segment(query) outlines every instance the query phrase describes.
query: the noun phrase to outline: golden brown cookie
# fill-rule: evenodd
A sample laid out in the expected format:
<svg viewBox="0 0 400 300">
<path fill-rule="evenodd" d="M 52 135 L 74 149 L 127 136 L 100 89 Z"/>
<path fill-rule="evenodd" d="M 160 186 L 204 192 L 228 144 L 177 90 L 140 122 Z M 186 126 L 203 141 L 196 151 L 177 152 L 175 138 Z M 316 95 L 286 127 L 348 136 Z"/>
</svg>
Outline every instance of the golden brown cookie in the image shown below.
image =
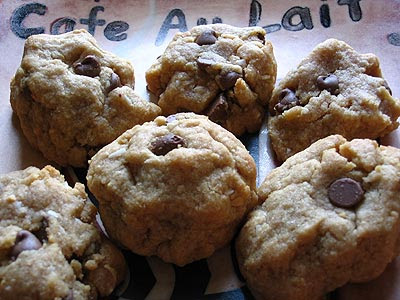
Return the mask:
<svg viewBox="0 0 400 300">
<path fill-rule="evenodd" d="M 218 123 L 238 136 L 246 132 L 255 132 L 260 128 L 266 107 L 274 86 L 276 77 L 276 64 L 271 43 L 265 39 L 265 31 L 260 27 L 239 28 L 224 24 L 214 24 L 197 26 L 186 32 L 176 34 L 164 52 L 150 68 L 146 73 L 146 78 L 148 89 L 159 97 L 158 103 L 165 115 L 186 111 L 190 111 L 201 114 L 208 115 L 211 120 Z"/>
<path fill-rule="evenodd" d="M 77 300 L 94 299 L 110 295 L 118 284 L 124 279 L 126 268 L 124 257 L 120 251 L 107 240 L 97 227 L 95 218 L 96 209 L 88 199 L 83 184 L 77 183 L 74 188 L 70 188 L 58 171 L 51 166 L 47 166 L 41 170 L 33 167 L 0 176 L 0 299 L 4 300 L 25 299 L 35 300 L 58 299 L 73 299 Z"/>
<path fill-rule="evenodd" d="M 400 149 L 392 147 L 379 146 L 376 142 L 368 139 L 357 139 L 349 141 L 338 135 L 333 135 L 317 141 L 305 150 L 294 155 L 269 174 L 258 189 L 258 194 L 263 204 L 252 212 L 240 233 L 236 243 L 239 266 L 253 294 L 257 299 L 280 300 L 284 299 L 299 300 L 317 300 L 327 293 L 349 282 L 362 282 L 370 280 L 380 275 L 388 264 L 399 254 L 400 248 Z"/>
<path fill-rule="evenodd" d="M 346 43 L 333 39 L 329 39 L 319 45 L 300 63 L 296 69 L 288 73 L 274 90 L 269 106 L 271 116 L 268 121 L 268 128 L 271 144 L 279 160 L 283 161 L 292 155 L 303 150 L 319 139 L 334 134 L 339 134 L 348 139 L 359 138 L 368 138 L 373 139 L 384 136 L 399 126 L 397 120 L 400 115 L 400 100 L 392 97 L 390 88 L 382 76 L 378 58 L 372 54 L 359 54 Z"/>
<path fill-rule="evenodd" d="M 62 165 L 69 165 L 77 167 L 87 166 L 87 161 L 98 149 L 112 141 L 126 130 L 137 124 L 152 120 L 161 112 L 160 108 L 156 105 L 142 99 L 133 91 L 134 79 L 133 67 L 128 61 L 101 49 L 91 35 L 84 30 L 76 30 L 60 35 L 50 35 L 42 34 L 29 37 L 26 41 L 21 64 L 11 82 L 10 100 L 13 109 L 19 118 L 22 129 L 29 142 L 43 153 L 45 157 Z"/>
<path fill-rule="evenodd" d="M 106 229 L 109 235 L 134 252 L 146 256 L 157 255 L 167 262 L 171 262 L 181 266 L 209 256 L 217 249 L 229 243 L 245 214 L 257 204 L 256 189 L 256 167 L 253 159 L 240 141 L 232 134 L 206 117 L 189 113 L 181 113 L 167 118 L 161 117 L 128 130 L 116 140 L 99 151 L 91 160 L 87 176 L 88 186 L 99 202 L 99 210 Z"/>
</svg>

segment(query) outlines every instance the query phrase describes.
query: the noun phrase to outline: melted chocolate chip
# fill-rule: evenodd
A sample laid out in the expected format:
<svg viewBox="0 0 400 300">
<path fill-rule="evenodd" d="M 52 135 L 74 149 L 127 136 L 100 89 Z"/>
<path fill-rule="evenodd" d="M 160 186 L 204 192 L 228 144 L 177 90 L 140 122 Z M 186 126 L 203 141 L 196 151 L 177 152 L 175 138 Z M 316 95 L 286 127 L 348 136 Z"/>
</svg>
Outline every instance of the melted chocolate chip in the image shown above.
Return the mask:
<svg viewBox="0 0 400 300">
<path fill-rule="evenodd" d="M 240 78 L 241 78 L 241 74 L 231 71 L 228 72 L 224 74 L 222 74 L 217 78 L 217 82 L 222 90 L 224 91 L 231 88 L 235 86 L 236 81 Z"/>
<path fill-rule="evenodd" d="M 210 105 L 205 111 L 204 114 L 208 116 L 210 120 L 217 123 L 220 122 L 225 121 L 228 117 L 228 112 L 229 106 L 228 102 L 226 98 L 223 94 L 220 94 Z"/>
<path fill-rule="evenodd" d="M 383 85 L 388 91 L 390 95 L 392 95 L 392 91 L 389 86 L 386 80 L 385 80 L 383 84 Z"/>
<path fill-rule="evenodd" d="M 90 77 L 95 77 L 99 75 L 101 70 L 99 60 L 96 56 L 92 55 L 87 55 L 82 61 L 78 62 L 76 62 L 73 66 L 75 73 L 79 75 L 82 75 Z"/>
<path fill-rule="evenodd" d="M 274 106 L 274 110 L 278 113 L 283 113 L 284 111 L 289 109 L 295 106 L 300 105 L 300 102 L 293 91 L 288 88 L 284 88 L 281 92 L 279 96 L 280 101 Z"/>
<path fill-rule="evenodd" d="M 40 248 L 41 248 L 42 244 L 36 237 L 35 235 L 30 232 L 26 230 L 22 230 L 17 233 L 16 237 L 15 244 L 11 251 L 11 259 L 14 260 L 18 257 L 21 252 L 28 250 L 36 250 Z"/>
<path fill-rule="evenodd" d="M 337 76 L 333 74 L 329 74 L 326 76 L 318 76 L 317 81 L 317 85 L 320 90 L 326 90 L 331 93 L 331 94 L 336 95 L 338 94 L 339 82 Z"/>
<path fill-rule="evenodd" d="M 204 45 L 209 45 L 214 44 L 217 40 L 216 34 L 215 31 L 211 30 L 206 30 L 202 32 L 195 40 L 196 43 L 201 46 Z"/>
<path fill-rule="evenodd" d="M 165 155 L 172 150 L 180 147 L 184 147 L 186 145 L 185 144 L 184 140 L 180 137 L 176 135 L 170 133 L 163 136 L 156 138 L 151 144 L 151 149 L 150 149 L 154 154 L 159 155 Z"/>
<path fill-rule="evenodd" d="M 118 87 L 120 87 L 122 86 L 120 80 L 120 78 L 116 73 L 112 73 L 110 79 L 110 86 L 108 88 L 108 92 L 112 91 L 113 90 Z"/>
<path fill-rule="evenodd" d="M 362 188 L 360 183 L 350 178 L 342 178 L 333 182 L 330 186 L 328 190 L 328 197 L 331 203 L 336 206 L 345 208 L 349 208 L 354 206 L 361 202 L 363 198 L 364 192 Z"/>
</svg>

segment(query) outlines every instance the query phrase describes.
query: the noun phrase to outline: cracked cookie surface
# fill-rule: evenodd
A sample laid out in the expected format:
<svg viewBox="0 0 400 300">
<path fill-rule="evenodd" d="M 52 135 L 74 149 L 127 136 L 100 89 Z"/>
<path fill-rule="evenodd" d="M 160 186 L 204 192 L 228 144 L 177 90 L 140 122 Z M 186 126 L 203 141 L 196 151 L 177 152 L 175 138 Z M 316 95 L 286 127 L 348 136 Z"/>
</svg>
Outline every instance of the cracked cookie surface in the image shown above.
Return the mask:
<svg viewBox="0 0 400 300">
<path fill-rule="evenodd" d="M 26 41 L 21 64 L 11 82 L 10 101 L 13 109 L 19 118 L 22 130 L 29 142 L 43 153 L 46 158 L 61 165 L 68 165 L 79 167 L 87 166 L 87 160 L 100 148 L 113 140 L 126 130 L 137 124 L 152 120 L 162 111 L 158 106 L 142 99 L 133 91 L 134 79 L 134 73 L 132 65 L 128 61 L 101 49 L 91 35 L 84 30 L 76 30 L 71 32 L 59 35 L 50 35 L 42 34 L 29 37 Z"/>
<path fill-rule="evenodd" d="M 310 300 L 319 299 L 325 294 L 349 282 L 362 282 L 370 280 L 380 275 L 388 264 L 397 256 L 400 250 L 399 234 L 400 230 L 400 150 L 393 147 L 378 146 L 377 142 L 367 139 L 356 139 L 349 141 L 338 135 L 333 135 L 317 141 L 305 150 L 291 157 L 268 175 L 258 189 L 258 194 L 263 204 L 251 213 L 236 242 L 239 265 L 249 287 L 257 299 L 279 299 Z M 336 200 L 346 200 L 347 208 L 343 207 L 343 203 Z"/>
<path fill-rule="evenodd" d="M 206 117 L 190 113 L 181 113 L 167 117 L 158 117 L 152 122 L 148 122 L 127 131 L 112 143 L 100 150 L 91 160 L 87 176 L 88 186 L 99 202 L 99 210 L 105 227 L 109 235 L 134 252 L 144 256 L 157 255 L 165 261 L 181 265 L 209 256 L 217 249 L 229 243 L 245 214 L 257 204 L 256 190 L 256 169 L 255 162 L 241 142 L 232 134 Z"/>
<path fill-rule="evenodd" d="M 83 184 L 77 183 L 72 189 L 65 181 L 58 171 L 49 165 L 41 170 L 33 167 L 0 176 L 0 299 L 4 300 L 19 299 L 24 300 L 69 299 L 82 300 L 108 296 L 124 278 L 126 266 L 124 258 L 120 251 L 107 240 L 97 227 L 95 218 L 97 210 L 88 199 Z"/>
<path fill-rule="evenodd" d="M 211 120 L 221 125 L 238 136 L 246 132 L 255 132 L 260 128 L 266 107 L 276 80 L 276 64 L 271 43 L 265 40 L 265 31 L 259 27 L 240 28 L 222 24 L 197 26 L 186 32 L 176 34 L 164 52 L 150 68 L 146 73 L 146 78 L 148 89 L 159 97 L 158 103 L 162 109 L 164 115 L 169 115 L 177 112 L 190 111 L 200 114 L 208 115 Z"/>
<path fill-rule="evenodd" d="M 268 128 L 271 144 L 279 160 L 283 161 L 292 155 L 303 150 L 319 139 L 334 134 L 339 134 L 348 139 L 359 138 L 368 138 L 373 139 L 384 136 L 399 126 L 397 120 L 400 115 L 400 100 L 392 97 L 390 88 L 382 76 L 378 58 L 372 54 L 359 54 L 346 43 L 333 39 L 329 39 L 317 46 L 299 65 L 296 69 L 290 72 L 282 79 L 274 90 L 269 106 L 270 116 L 268 122 Z"/>
</svg>

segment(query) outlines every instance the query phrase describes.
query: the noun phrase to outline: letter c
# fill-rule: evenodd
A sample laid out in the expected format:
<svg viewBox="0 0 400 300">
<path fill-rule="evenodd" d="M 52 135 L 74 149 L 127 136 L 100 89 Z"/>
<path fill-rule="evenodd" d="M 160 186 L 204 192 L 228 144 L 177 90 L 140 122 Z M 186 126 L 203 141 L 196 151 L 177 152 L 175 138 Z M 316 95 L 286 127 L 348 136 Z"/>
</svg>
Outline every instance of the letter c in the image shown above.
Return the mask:
<svg viewBox="0 0 400 300">
<path fill-rule="evenodd" d="M 30 3 L 21 6 L 14 10 L 11 17 L 10 21 L 11 29 L 18 37 L 25 39 L 32 35 L 36 34 L 40 34 L 45 32 L 45 27 L 26 28 L 23 24 L 23 22 L 27 16 L 33 13 L 43 16 L 47 10 L 47 6 L 39 3 Z"/>
</svg>

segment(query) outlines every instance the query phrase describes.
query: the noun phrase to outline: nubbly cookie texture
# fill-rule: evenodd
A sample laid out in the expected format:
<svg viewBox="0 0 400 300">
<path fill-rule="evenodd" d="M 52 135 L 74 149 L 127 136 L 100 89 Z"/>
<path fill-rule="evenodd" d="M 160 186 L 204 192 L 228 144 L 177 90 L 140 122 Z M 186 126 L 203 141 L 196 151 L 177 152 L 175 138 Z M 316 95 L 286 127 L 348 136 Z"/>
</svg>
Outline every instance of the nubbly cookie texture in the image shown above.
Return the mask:
<svg viewBox="0 0 400 300">
<path fill-rule="evenodd" d="M 384 136 L 399 126 L 397 120 L 400 115 L 400 100 L 393 97 L 387 82 L 383 79 L 378 59 L 374 54 L 359 54 L 346 43 L 333 39 L 329 39 L 317 46 L 299 65 L 296 69 L 290 72 L 282 79 L 274 90 L 269 106 L 270 116 L 268 122 L 268 127 L 271 144 L 279 160 L 283 161 L 292 155 L 303 150 L 319 139 L 334 134 L 340 134 L 348 139 L 357 138 L 369 138 L 373 139 Z"/>
<path fill-rule="evenodd" d="M 348 141 L 338 134 L 317 141 L 305 150 L 287 159 L 282 165 L 271 172 L 258 189 L 258 194 L 263 204 L 251 212 L 236 242 L 238 260 L 241 271 L 256 299 L 280 300 L 284 299 L 299 300 L 315 300 L 348 282 L 362 282 L 370 280 L 380 275 L 388 264 L 400 253 L 400 149 L 378 145 L 375 141 L 367 139 L 356 139 Z"/>
<path fill-rule="evenodd" d="M 190 31 L 176 34 L 164 52 L 150 68 L 146 73 L 146 78 L 148 89 L 159 97 L 158 103 L 165 115 L 186 111 L 207 115 L 213 121 L 218 123 L 238 136 L 246 132 L 255 132 L 260 128 L 264 115 L 265 109 L 272 92 L 276 77 L 276 64 L 271 43 L 265 39 L 265 31 L 259 27 L 239 28 L 223 24 L 195 26 Z"/>
<path fill-rule="evenodd" d="M 26 41 L 21 64 L 11 82 L 10 100 L 13 109 L 19 118 L 22 129 L 29 142 L 43 153 L 45 157 L 62 165 L 70 165 L 78 167 L 86 167 L 88 158 L 94 154 L 98 149 L 112 141 L 125 131 L 135 125 L 154 119 L 162 111 L 158 106 L 142 99 L 133 91 L 134 81 L 134 73 L 132 65 L 128 61 L 101 49 L 91 35 L 83 30 L 76 30 L 71 32 L 59 35 L 48 35 L 44 34 L 31 36 Z"/>
<path fill-rule="evenodd" d="M 84 186 L 78 182 L 73 188 L 68 186 L 58 171 L 52 167 L 48 166 L 40 170 L 33 167 L 0 176 L 0 299 L 5 300 L 48 300 L 58 299 L 71 300 L 78 300 L 95 299 L 108 296 L 124 278 L 126 268 L 124 258 L 117 248 L 107 240 L 97 227 L 95 216 L 96 209 L 86 195 Z"/>
<path fill-rule="evenodd" d="M 156 255 L 164 260 L 181 266 L 209 256 L 217 249 L 229 243 L 242 219 L 257 204 L 256 187 L 256 169 L 255 162 L 241 142 L 232 134 L 206 117 L 189 113 L 182 113 L 167 117 L 157 117 L 155 121 L 136 126 L 102 149 L 91 159 L 87 177 L 88 187 L 98 200 L 101 217 L 109 235 L 134 252 L 144 256 Z"/>
</svg>

